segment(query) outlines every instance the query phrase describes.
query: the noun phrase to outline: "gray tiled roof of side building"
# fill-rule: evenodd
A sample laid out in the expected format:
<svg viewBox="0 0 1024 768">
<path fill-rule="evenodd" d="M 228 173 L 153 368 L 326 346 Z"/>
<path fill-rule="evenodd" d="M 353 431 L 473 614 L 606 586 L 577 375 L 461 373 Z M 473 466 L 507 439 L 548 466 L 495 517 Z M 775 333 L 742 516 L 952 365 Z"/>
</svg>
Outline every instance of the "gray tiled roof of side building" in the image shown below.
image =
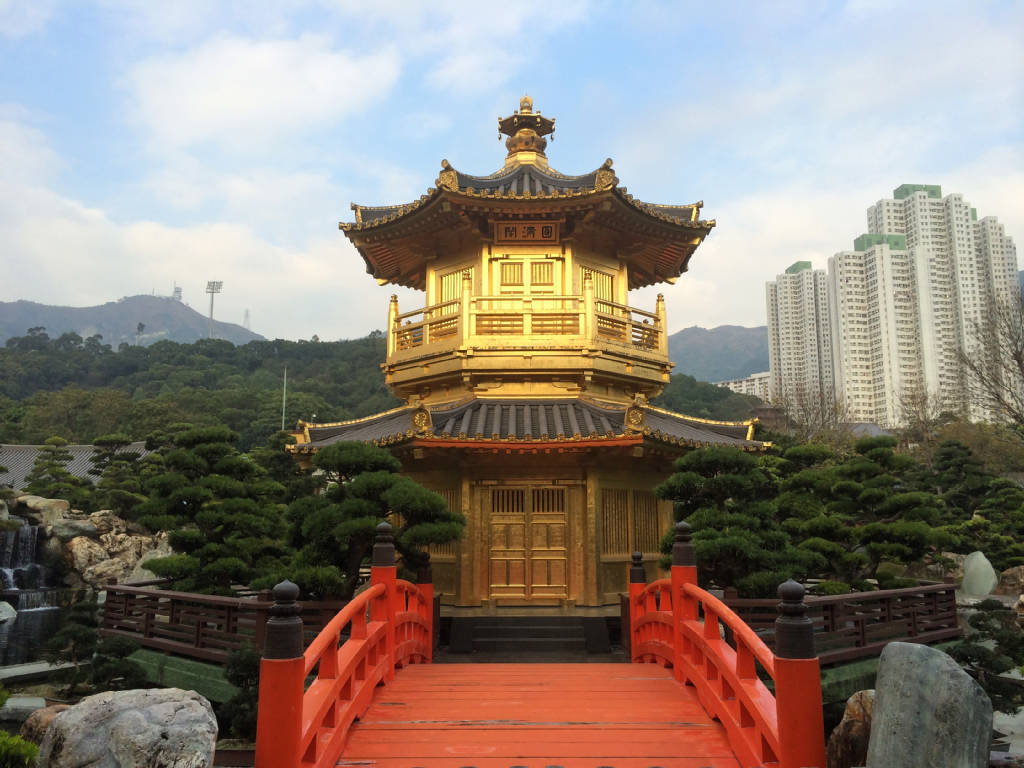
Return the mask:
<svg viewBox="0 0 1024 768">
<path fill-rule="evenodd" d="M 31 471 L 38 455 L 45 446 L 38 445 L 0 444 L 0 465 L 7 468 L 7 472 L 0 472 L 0 485 L 6 485 L 18 490 L 24 486 L 26 478 Z M 90 460 L 96 448 L 91 445 L 68 445 L 64 448 L 73 456 L 65 468 L 74 475 L 95 482 L 96 478 L 88 473 L 93 466 Z M 145 443 L 140 441 L 130 444 L 126 450 L 137 452 L 142 456 L 148 455 L 149 451 L 145 449 Z"/>
</svg>

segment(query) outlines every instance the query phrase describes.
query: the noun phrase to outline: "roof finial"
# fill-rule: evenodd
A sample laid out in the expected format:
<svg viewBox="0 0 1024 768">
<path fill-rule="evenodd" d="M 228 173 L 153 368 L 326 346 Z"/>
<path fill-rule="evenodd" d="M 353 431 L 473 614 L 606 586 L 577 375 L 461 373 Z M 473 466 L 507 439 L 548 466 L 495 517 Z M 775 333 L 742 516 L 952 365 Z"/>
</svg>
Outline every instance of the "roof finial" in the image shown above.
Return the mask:
<svg viewBox="0 0 1024 768">
<path fill-rule="evenodd" d="M 514 157 L 520 153 L 532 153 L 523 156 L 522 161 L 535 162 L 535 158 L 543 158 L 542 163 L 546 163 L 545 149 L 548 143 L 543 137 L 554 133 L 554 119 L 541 116 L 539 111 L 534 111 L 532 98 L 525 94 L 520 101 L 519 108 L 511 116 L 499 119 L 499 133 L 509 137 L 506 141 L 506 146 L 509 150 L 507 162 L 512 161 Z"/>
</svg>

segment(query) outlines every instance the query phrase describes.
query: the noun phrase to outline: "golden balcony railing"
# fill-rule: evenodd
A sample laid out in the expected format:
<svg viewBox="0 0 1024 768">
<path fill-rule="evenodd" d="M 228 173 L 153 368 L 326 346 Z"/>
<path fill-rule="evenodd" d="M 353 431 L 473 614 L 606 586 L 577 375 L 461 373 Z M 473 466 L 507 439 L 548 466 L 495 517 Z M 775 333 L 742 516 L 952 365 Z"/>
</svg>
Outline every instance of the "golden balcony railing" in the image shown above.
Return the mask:
<svg viewBox="0 0 1024 768">
<path fill-rule="evenodd" d="M 583 296 L 551 295 L 517 295 L 473 296 L 467 293 L 461 298 L 403 313 L 399 312 L 397 298 L 393 296 L 389 316 L 388 349 L 389 359 L 411 358 L 459 347 L 485 347 L 492 345 L 588 347 L 607 343 L 654 355 L 667 355 L 664 302 L 660 294 L 655 311 L 648 311 L 593 297 L 592 291 L 586 289 Z"/>
</svg>

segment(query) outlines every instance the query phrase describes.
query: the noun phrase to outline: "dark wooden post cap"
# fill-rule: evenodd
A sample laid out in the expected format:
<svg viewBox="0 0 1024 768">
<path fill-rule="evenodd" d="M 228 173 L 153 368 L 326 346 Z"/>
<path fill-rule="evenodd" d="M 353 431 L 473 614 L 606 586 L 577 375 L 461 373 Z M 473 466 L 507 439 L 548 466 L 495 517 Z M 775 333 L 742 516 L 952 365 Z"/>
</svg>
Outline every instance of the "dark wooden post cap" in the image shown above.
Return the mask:
<svg viewBox="0 0 1024 768">
<path fill-rule="evenodd" d="M 396 562 L 395 557 L 394 538 L 392 534 L 392 526 L 387 522 L 381 522 L 376 528 L 376 533 L 371 565 L 387 567 L 395 566 Z"/>
<path fill-rule="evenodd" d="M 277 584 L 272 591 L 274 603 L 269 609 L 270 617 L 267 621 L 263 657 L 269 659 L 289 659 L 301 657 L 304 649 L 303 630 L 303 623 L 300 615 L 301 607 L 297 602 L 300 592 L 299 587 L 288 579 Z"/>
<path fill-rule="evenodd" d="M 686 521 L 680 521 L 675 524 L 672 554 L 672 566 L 696 566 L 696 561 L 695 551 L 692 542 L 692 528 Z"/>
<path fill-rule="evenodd" d="M 631 565 L 629 573 L 630 583 L 646 584 L 646 573 L 643 564 L 643 556 L 641 552 L 633 552 L 631 556 Z"/>
<path fill-rule="evenodd" d="M 781 601 L 777 606 L 778 616 L 775 622 L 776 641 L 775 646 L 775 655 L 781 658 L 796 659 L 815 658 L 813 621 L 807 614 L 807 606 L 804 601 L 805 591 L 804 586 L 791 579 L 778 586 L 778 595 Z"/>
<path fill-rule="evenodd" d="M 425 562 L 417 569 L 417 583 L 422 584 L 432 584 L 432 569 L 429 551 L 425 555 Z"/>
</svg>

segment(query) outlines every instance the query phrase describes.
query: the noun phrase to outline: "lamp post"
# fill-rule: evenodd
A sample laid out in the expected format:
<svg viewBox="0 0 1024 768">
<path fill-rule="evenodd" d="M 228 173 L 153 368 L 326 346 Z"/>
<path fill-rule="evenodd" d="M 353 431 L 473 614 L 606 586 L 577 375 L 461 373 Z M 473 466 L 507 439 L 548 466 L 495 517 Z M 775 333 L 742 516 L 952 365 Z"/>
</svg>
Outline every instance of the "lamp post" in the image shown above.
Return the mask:
<svg viewBox="0 0 1024 768">
<path fill-rule="evenodd" d="M 213 338 L 213 318 L 214 298 L 215 294 L 220 293 L 222 289 L 223 283 L 222 281 L 208 281 L 206 287 L 206 291 L 210 296 L 209 324 L 208 331 L 208 338 Z"/>
</svg>

